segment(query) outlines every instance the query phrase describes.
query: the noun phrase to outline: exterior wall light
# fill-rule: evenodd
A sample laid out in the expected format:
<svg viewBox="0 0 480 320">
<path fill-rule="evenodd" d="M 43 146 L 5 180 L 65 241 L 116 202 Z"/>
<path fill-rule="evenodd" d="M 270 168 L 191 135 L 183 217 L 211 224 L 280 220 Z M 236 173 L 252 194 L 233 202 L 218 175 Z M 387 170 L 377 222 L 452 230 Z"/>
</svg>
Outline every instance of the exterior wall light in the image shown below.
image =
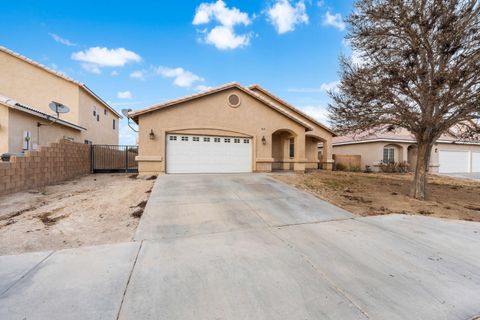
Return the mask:
<svg viewBox="0 0 480 320">
<path fill-rule="evenodd" d="M 263 136 L 261 140 L 263 145 L 266 145 L 267 142 L 265 136 Z"/>
<path fill-rule="evenodd" d="M 153 131 L 153 130 L 152 128 L 149 134 L 149 138 L 152 140 L 156 139 L 155 138 L 155 135 Z"/>
</svg>

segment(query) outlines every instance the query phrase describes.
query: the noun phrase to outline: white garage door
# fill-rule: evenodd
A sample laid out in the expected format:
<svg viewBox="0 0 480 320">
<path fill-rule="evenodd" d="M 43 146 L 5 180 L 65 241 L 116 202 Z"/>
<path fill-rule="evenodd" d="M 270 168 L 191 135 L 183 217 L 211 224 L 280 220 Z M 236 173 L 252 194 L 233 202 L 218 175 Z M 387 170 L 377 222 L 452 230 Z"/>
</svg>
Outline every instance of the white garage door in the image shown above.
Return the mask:
<svg viewBox="0 0 480 320">
<path fill-rule="evenodd" d="M 252 139 L 229 137 L 167 134 L 166 163 L 166 167 L 167 173 L 240 173 L 252 171 Z"/>
<path fill-rule="evenodd" d="M 439 151 L 439 166 L 440 164 L 439 171 L 441 173 L 464 173 L 469 172 L 469 161 L 470 153 L 467 151 Z"/>
<path fill-rule="evenodd" d="M 480 171 L 480 152 L 472 152 L 472 172 L 479 173 Z"/>
</svg>

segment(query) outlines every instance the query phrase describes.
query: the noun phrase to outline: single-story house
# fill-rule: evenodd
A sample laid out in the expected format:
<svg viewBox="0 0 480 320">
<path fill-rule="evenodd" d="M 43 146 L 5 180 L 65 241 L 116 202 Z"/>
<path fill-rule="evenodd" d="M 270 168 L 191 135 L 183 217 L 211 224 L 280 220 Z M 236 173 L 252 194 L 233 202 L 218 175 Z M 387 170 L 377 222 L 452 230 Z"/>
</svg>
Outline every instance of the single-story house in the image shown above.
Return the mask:
<svg viewBox="0 0 480 320">
<path fill-rule="evenodd" d="M 394 132 L 367 132 L 356 135 L 352 135 L 338 136 L 333 138 L 333 154 L 344 155 L 361 155 L 361 170 L 368 166 L 373 170 L 378 169 L 381 162 L 385 163 L 394 162 L 407 162 L 411 170 L 415 170 L 416 162 L 417 149 L 415 137 L 409 132 L 405 130 Z M 460 141 L 451 136 L 444 133 L 436 142 L 432 148 L 429 171 L 433 173 L 465 173 L 480 172 L 480 143 Z"/>
<path fill-rule="evenodd" d="M 320 167 L 331 170 L 333 161 L 331 155 L 333 133 L 330 129 L 258 85 L 246 87 L 236 83 L 230 83 L 216 88 L 185 97 L 154 105 L 131 113 L 131 118 L 139 125 L 139 153 L 137 157 L 140 174 L 163 173 L 224 173 L 247 172 L 268 172 L 274 170 L 289 170 L 302 171 Z M 326 146 L 323 155 L 319 160 L 317 149 L 319 142 Z"/>
</svg>

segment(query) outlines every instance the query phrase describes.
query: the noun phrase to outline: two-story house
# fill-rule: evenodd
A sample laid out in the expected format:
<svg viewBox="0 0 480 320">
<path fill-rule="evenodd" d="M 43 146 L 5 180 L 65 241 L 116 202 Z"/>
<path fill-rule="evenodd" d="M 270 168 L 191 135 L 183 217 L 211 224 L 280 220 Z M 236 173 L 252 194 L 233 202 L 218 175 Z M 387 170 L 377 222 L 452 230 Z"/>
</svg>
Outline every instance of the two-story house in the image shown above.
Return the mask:
<svg viewBox="0 0 480 320">
<path fill-rule="evenodd" d="M 122 116 L 117 112 L 83 83 L 79 82 L 10 50 L 0 46 L 0 154 L 7 153 L 21 154 L 22 152 L 65 139 L 83 143 L 106 144 L 118 144 L 119 138 L 119 120 Z M 52 100 L 68 107 L 69 111 L 59 116 L 48 107 Z"/>
</svg>

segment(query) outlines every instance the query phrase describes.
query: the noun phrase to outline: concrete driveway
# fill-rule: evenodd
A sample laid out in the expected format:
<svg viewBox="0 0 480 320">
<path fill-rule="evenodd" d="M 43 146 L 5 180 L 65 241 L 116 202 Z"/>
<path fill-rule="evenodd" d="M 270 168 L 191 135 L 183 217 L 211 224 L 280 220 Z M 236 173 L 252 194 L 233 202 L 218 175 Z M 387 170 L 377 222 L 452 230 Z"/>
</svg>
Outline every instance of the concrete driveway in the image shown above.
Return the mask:
<svg viewBox="0 0 480 320">
<path fill-rule="evenodd" d="M 442 174 L 444 175 L 457 178 L 467 179 L 480 181 L 480 173 L 450 173 L 448 174 Z"/>
<path fill-rule="evenodd" d="M 480 224 L 415 216 L 395 215 L 359 218 L 314 197 L 278 182 L 267 175 L 253 174 L 249 175 L 188 175 L 162 176 L 157 181 L 133 242 L 129 243 L 13 256 L 0 257 L 0 319 L 286 319 L 469 319 L 480 313 Z"/>
</svg>

